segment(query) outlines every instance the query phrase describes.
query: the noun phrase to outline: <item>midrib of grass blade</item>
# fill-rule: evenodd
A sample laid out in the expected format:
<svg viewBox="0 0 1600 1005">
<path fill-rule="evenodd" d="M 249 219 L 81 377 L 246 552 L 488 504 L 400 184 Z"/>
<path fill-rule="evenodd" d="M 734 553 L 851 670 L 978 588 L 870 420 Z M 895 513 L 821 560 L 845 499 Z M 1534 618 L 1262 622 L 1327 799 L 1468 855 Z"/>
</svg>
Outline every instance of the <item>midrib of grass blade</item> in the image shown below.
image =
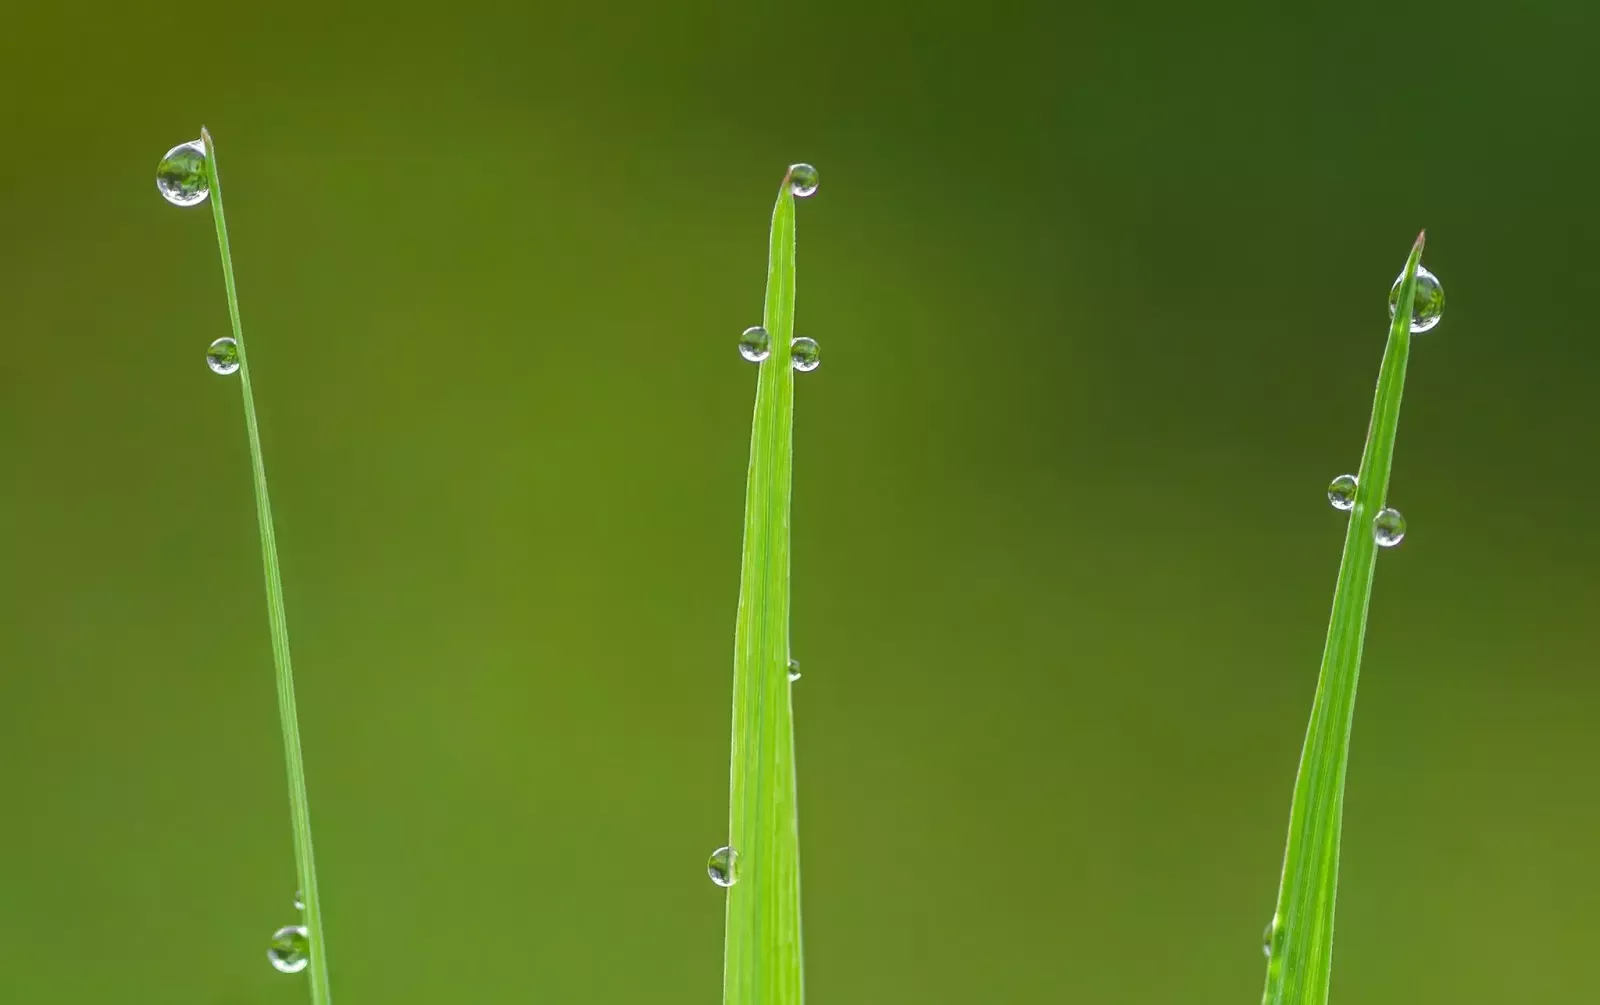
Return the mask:
<svg viewBox="0 0 1600 1005">
<path fill-rule="evenodd" d="M 267 608 L 287 772 L 297 872 L 309 945 L 309 986 L 312 1005 L 331 1005 L 326 946 L 322 923 L 304 766 L 301 748 L 286 616 L 268 487 L 252 390 L 251 373 L 242 328 L 224 209 L 215 142 L 207 130 L 201 128 L 210 178 L 210 194 L 233 335 L 236 345 L 247 433 L 251 458 L 266 590 Z"/>
<path fill-rule="evenodd" d="M 1377 384 L 1373 409 L 1339 571 L 1317 689 L 1295 787 L 1281 884 L 1272 933 L 1263 1005 L 1326 1005 L 1329 992 L 1343 799 L 1353 713 L 1377 550 L 1372 519 L 1385 506 L 1408 356 L 1416 274 L 1426 234 L 1419 234 L 1407 261 Z"/>
<path fill-rule="evenodd" d="M 800 1005 L 803 999 L 797 799 L 791 698 L 788 678 L 790 591 L 790 513 L 794 377 L 790 357 L 795 299 L 795 203 L 786 174 L 772 218 L 764 323 L 770 338 L 770 354 L 759 366 L 748 473 L 741 576 L 735 645 L 730 790 L 729 843 L 738 854 L 736 882 L 727 892 L 724 973 L 724 1005 Z"/>
</svg>

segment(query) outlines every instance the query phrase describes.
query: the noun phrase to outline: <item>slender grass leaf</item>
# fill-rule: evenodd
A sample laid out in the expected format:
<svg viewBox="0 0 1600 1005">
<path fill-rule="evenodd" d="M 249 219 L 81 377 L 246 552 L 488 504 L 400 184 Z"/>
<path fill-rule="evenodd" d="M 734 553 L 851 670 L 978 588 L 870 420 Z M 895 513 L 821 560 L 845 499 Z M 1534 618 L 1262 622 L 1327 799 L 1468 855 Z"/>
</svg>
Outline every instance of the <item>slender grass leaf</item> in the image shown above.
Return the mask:
<svg viewBox="0 0 1600 1005">
<path fill-rule="evenodd" d="M 210 180 L 210 195 L 238 364 L 252 469 L 265 580 L 268 619 L 275 670 L 288 782 L 294 846 L 303 916 L 309 944 L 309 986 L 312 1005 L 331 1005 L 326 946 L 315 865 L 307 790 L 300 740 L 287 623 L 268 487 L 253 396 L 251 374 L 240 315 L 214 140 L 206 129 L 201 128 Z"/>
<path fill-rule="evenodd" d="M 1377 550 L 1373 522 L 1386 503 L 1411 336 L 1410 325 L 1425 234 L 1419 234 L 1402 273 L 1396 306 L 1379 375 L 1371 419 L 1346 534 L 1316 694 L 1295 785 L 1278 904 L 1266 935 L 1269 958 L 1263 1005 L 1326 1005 L 1329 993 L 1344 790 L 1356 692 Z"/>
<path fill-rule="evenodd" d="M 735 641 L 729 823 L 730 844 L 737 856 L 727 896 L 724 969 L 724 1005 L 801 1005 L 803 995 L 798 826 L 792 707 L 788 675 L 790 599 L 790 520 L 794 375 L 790 354 L 795 308 L 795 198 L 786 174 L 773 214 L 764 318 L 771 350 L 759 367 L 748 472 L 740 588 Z"/>
</svg>

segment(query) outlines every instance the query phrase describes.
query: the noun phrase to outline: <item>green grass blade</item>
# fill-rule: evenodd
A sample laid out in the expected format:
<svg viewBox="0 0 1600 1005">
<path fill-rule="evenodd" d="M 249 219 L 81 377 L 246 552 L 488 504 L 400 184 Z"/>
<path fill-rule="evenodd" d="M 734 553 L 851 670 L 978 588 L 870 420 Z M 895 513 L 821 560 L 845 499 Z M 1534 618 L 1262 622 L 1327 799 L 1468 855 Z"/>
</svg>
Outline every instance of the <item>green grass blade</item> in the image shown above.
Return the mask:
<svg viewBox="0 0 1600 1005">
<path fill-rule="evenodd" d="M 331 1005 L 326 947 L 315 866 L 305 773 L 301 748 L 286 616 L 267 481 L 252 390 L 251 373 L 242 328 L 215 145 L 209 131 L 202 129 L 210 180 L 210 196 L 220 253 L 233 336 L 236 341 L 246 426 L 252 463 L 265 581 L 268 616 L 288 779 L 295 854 L 305 923 L 309 938 L 309 984 L 312 1005 Z"/>
<path fill-rule="evenodd" d="M 790 591 L 790 516 L 794 375 L 790 355 L 795 303 L 795 202 L 787 174 L 773 212 L 764 323 L 770 337 L 771 354 L 760 364 L 752 430 L 735 646 L 730 793 L 729 843 L 737 853 L 737 881 L 727 893 L 724 972 L 724 1005 L 799 1005 L 803 1000 L 798 821 L 791 696 L 788 678 Z"/>
<path fill-rule="evenodd" d="M 1377 549 L 1373 534 L 1372 518 L 1385 506 L 1411 337 L 1410 329 L 1416 281 L 1425 235 L 1420 234 L 1407 261 L 1377 385 L 1368 436 L 1359 471 L 1355 503 L 1350 515 L 1317 689 L 1296 782 L 1279 896 L 1269 935 L 1270 952 L 1263 1005 L 1326 1005 L 1330 984 L 1340 837 L 1351 727 Z"/>
</svg>

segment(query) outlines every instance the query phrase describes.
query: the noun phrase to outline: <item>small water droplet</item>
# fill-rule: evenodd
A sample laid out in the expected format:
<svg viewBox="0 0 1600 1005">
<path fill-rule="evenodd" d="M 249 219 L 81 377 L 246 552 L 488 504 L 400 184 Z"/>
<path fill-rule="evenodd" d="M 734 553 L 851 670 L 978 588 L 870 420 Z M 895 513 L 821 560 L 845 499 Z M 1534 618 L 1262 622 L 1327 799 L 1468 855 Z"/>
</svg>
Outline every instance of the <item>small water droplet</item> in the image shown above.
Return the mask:
<svg viewBox="0 0 1600 1005">
<path fill-rule="evenodd" d="M 1327 496 L 1330 503 L 1336 510 L 1347 511 L 1353 509 L 1358 485 L 1356 476 L 1349 474 L 1342 474 L 1334 479 L 1328 487 Z"/>
<path fill-rule="evenodd" d="M 309 948 L 308 929 L 303 925 L 290 925 L 279 929 L 273 934 L 268 951 L 268 958 L 274 968 L 280 972 L 289 974 L 301 972 L 309 963 Z"/>
<path fill-rule="evenodd" d="M 804 337 L 796 337 L 791 344 L 791 358 L 794 369 L 799 372 L 808 372 L 816 369 L 820 364 L 820 347 L 815 340 Z"/>
<path fill-rule="evenodd" d="M 788 679 L 791 683 L 801 678 L 800 664 L 798 660 L 791 658 L 787 661 L 787 667 Z"/>
<path fill-rule="evenodd" d="M 156 181 L 160 194 L 171 204 L 182 207 L 192 207 L 205 201 L 209 194 L 209 177 L 204 140 L 198 139 L 177 146 L 168 151 L 158 164 Z"/>
<path fill-rule="evenodd" d="M 810 164 L 800 163 L 792 165 L 789 170 L 789 177 L 792 194 L 798 198 L 806 198 L 815 194 L 818 188 L 819 181 L 817 169 Z"/>
<path fill-rule="evenodd" d="M 305 905 L 302 891 L 296 890 L 294 898 L 294 908 L 298 911 L 305 911 Z"/>
<path fill-rule="evenodd" d="M 1439 279 L 1419 263 L 1417 268 L 1412 317 L 1410 328 L 1412 333 L 1423 333 L 1435 327 L 1441 318 L 1444 304 L 1444 294 Z M 1389 312 L 1392 319 L 1397 309 L 1400 289 L 1404 274 L 1394 282 L 1389 299 Z"/>
<path fill-rule="evenodd" d="M 229 375 L 237 372 L 240 366 L 236 340 L 231 337 L 222 337 L 211 343 L 206 354 L 207 365 L 215 373 L 221 375 Z"/>
<path fill-rule="evenodd" d="M 738 853 L 729 846 L 723 846 L 714 851 L 708 861 L 707 871 L 710 878 L 717 886 L 725 888 L 733 886 L 737 881 L 737 869 Z"/>
<path fill-rule="evenodd" d="M 752 326 L 742 333 L 739 340 L 739 352 L 745 360 L 758 363 L 766 359 L 770 352 L 770 335 L 763 326 Z"/>
<path fill-rule="evenodd" d="M 1374 538 L 1377 544 L 1382 547 L 1394 547 L 1404 539 L 1407 528 L 1405 518 L 1397 509 L 1385 508 L 1378 513 L 1374 520 L 1373 526 Z"/>
<path fill-rule="evenodd" d="M 1266 925 L 1263 935 L 1263 942 L 1262 946 L 1264 955 L 1270 959 L 1273 954 L 1273 949 L 1274 937 L 1278 930 L 1278 919 L 1275 915 Z"/>
</svg>

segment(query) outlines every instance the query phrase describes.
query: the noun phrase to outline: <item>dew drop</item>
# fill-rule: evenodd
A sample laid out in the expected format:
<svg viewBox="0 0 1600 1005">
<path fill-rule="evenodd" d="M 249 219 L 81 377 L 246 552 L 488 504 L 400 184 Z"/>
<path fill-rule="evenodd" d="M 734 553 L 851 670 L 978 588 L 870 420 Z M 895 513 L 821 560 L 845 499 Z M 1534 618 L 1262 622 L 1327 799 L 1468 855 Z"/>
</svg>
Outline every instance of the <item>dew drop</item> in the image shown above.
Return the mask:
<svg viewBox="0 0 1600 1005">
<path fill-rule="evenodd" d="M 1264 931 L 1262 945 L 1264 955 L 1270 959 L 1273 954 L 1273 948 L 1274 938 L 1278 930 L 1278 919 L 1275 915 L 1267 924 Z"/>
<path fill-rule="evenodd" d="M 787 665 L 788 681 L 793 682 L 799 680 L 801 676 L 800 664 L 798 660 L 791 658 L 787 661 Z"/>
<path fill-rule="evenodd" d="M 1328 487 L 1327 496 L 1330 503 L 1336 510 L 1347 511 L 1353 509 L 1358 485 L 1356 476 L 1349 474 L 1342 474 L 1334 479 Z"/>
<path fill-rule="evenodd" d="M 204 140 L 197 139 L 175 147 L 168 151 L 158 164 L 156 181 L 160 194 L 171 204 L 182 207 L 192 207 L 205 201 L 209 193 L 209 177 Z"/>
<path fill-rule="evenodd" d="M 1434 328 L 1441 319 L 1444 303 L 1444 294 L 1439 279 L 1419 263 L 1417 270 L 1412 317 L 1410 328 L 1412 333 L 1422 333 Z M 1403 274 L 1392 287 L 1389 299 L 1389 312 L 1392 319 L 1397 309 L 1401 284 L 1403 280 Z"/>
<path fill-rule="evenodd" d="M 267 954 L 272 966 L 280 972 L 289 974 L 301 972 L 309 963 L 309 946 L 308 931 L 305 925 L 290 925 L 279 929 L 273 934 Z"/>
<path fill-rule="evenodd" d="M 1380 546 L 1387 548 L 1396 546 L 1404 539 L 1407 528 L 1405 518 L 1397 509 L 1385 508 L 1378 513 L 1373 522 L 1374 541 Z"/>
<path fill-rule="evenodd" d="M 206 354 L 207 365 L 215 373 L 221 375 L 229 375 L 238 371 L 240 365 L 236 340 L 231 337 L 222 337 L 211 343 Z"/>
<path fill-rule="evenodd" d="M 800 163 L 792 165 L 789 170 L 789 178 L 792 194 L 798 198 L 806 198 L 815 194 L 818 188 L 819 181 L 817 169 L 810 164 Z"/>
<path fill-rule="evenodd" d="M 760 326 L 752 326 L 742 333 L 739 340 L 739 353 L 745 360 L 758 363 L 766 359 L 770 352 L 770 336 L 766 329 Z"/>
<path fill-rule="evenodd" d="M 791 358 L 794 369 L 799 372 L 808 372 L 816 369 L 820 364 L 820 347 L 815 340 L 804 337 L 799 337 L 794 339 L 791 345 Z"/>
<path fill-rule="evenodd" d="M 298 911 L 305 911 L 305 905 L 302 891 L 296 890 L 294 898 L 294 908 Z"/>
<path fill-rule="evenodd" d="M 725 888 L 733 886 L 737 881 L 737 869 L 738 853 L 729 846 L 723 846 L 714 851 L 708 861 L 707 871 L 710 878 L 717 886 Z"/>
</svg>

